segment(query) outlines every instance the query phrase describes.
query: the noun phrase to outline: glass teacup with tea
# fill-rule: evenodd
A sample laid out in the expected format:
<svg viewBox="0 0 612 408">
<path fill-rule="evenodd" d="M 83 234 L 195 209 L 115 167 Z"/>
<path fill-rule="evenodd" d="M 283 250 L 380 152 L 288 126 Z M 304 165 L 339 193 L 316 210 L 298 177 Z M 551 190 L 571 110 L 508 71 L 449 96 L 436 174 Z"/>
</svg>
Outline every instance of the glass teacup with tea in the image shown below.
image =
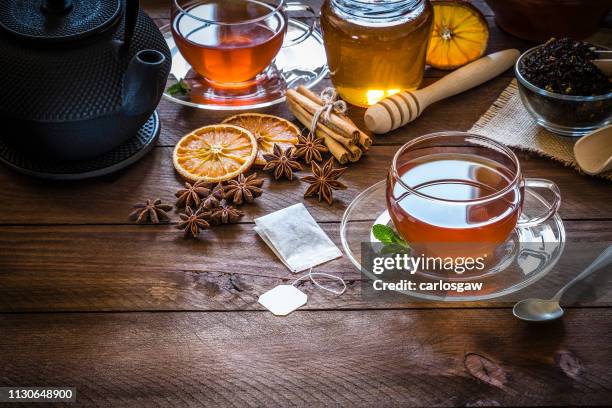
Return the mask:
<svg viewBox="0 0 612 408">
<path fill-rule="evenodd" d="M 259 76 L 267 70 L 282 47 L 302 41 L 312 32 L 312 28 L 301 36 L 290 41 L 285 40 L 288 22 L 286 13 L 290 11 L 303 11 L 314 15 L 314 11 L 309 6 L 293 3 L 288 5 L 282 0 L 173 0 L 171 29 L 176 44 L 181 53 L 195 71 L 210 83 L 213 87 L 221 89 L 238 89 L 256 85 L 259 80 Z"/>
<path fill-rule="evenodd" d="M 493 253 L 496 247 L 506 241 L 515 228 L 536 226 L 554 216 L 560 205 L 560 193 L 558 187 L 550 180 L 523 177 L 520 164 L 515 154 L 507 147 L 483 136 L 460 132 L 442 132 L 419 137 L 403 145 L 394 156 L 387 178 L 386 198 L 388 211 L 399 234 L 417 251 L 433 256 L 476 257 Z M 552 194 L 553 200 L 542 214 L 528 219 L 522 211 L 526 188 L 546 189 Z"/>
</svg>

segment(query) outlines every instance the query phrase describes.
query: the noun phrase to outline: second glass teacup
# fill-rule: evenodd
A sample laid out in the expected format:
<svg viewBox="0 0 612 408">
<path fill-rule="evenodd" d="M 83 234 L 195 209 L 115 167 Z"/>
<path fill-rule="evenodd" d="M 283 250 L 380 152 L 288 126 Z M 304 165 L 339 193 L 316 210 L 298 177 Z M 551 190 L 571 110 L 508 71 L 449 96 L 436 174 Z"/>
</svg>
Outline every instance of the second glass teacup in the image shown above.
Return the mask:
<svg viewBox="0 0 612 408">
<path fill-rule="evenodd" d="M 293 45 L 305 39 L 312 31 L 313 27 L 305 34 L 287 44 L 285 38 L 288 23 L 286 11 L 304 11 L 314 15 L 314 11 L 309 6 L 293 3 L 286 5 L 283 0 L 173 0 L 171 29 L 173 36 L 181 53 L 195 71 L 215 86 L 222 87 L 234 87 L 247 86 L 271 64 L 283 45 Z"/>
<path fill-rule="evenodd" d="M 440 248 L 436 244 L 464 244 L 456 255 L 470 256 L 490 252 L 499 244 L 505 242 L 515 227 L 532 227 L 547 220 L 555 214 L 560 205 L 560 193 L 558 187 L 551 181 L 543 179 L 524 178 L 518 159 L 511 150 L 495 141 L 483 136 L 460 132 L 442 132 L 419 137 L 403 145 L 394 156 L 388 175 L 386 197 L 388 210 L 398 233 L 410 244 L 425 252 L 432 248 Z M 522 212 L 526 187 L 548 189 L 554 197 L 544 214 L 527 220 Z"/>
</svg>

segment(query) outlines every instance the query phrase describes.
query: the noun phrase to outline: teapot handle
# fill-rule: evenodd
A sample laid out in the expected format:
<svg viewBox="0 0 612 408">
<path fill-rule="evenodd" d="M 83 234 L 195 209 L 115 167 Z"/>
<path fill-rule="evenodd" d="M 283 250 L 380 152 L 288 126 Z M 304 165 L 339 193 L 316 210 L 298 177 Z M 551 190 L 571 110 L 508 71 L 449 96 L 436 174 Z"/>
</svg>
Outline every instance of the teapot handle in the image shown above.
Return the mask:
<svg viewBox="0 0 612 408">
<path fill-rule="evenodd" d="M 134 33 L 140 9 L 139 0 L 126 0 L 125 13 L 124 38 L 124 46 L 126 50 L 128 50 L 132 40 Z"/>
</svg>

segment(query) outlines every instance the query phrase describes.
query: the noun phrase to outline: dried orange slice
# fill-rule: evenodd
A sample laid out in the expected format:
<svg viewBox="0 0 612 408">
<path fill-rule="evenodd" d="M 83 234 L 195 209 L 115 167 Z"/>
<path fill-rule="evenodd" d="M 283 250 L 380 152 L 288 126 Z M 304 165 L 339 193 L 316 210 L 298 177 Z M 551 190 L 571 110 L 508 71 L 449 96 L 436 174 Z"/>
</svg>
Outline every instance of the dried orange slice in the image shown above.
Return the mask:
<svg viewBox="0 0 612 408">
<path fill-rule="evenodd" d="M 427 55 L 427 63 L 434 68 L 445 69 L 455 69 L 479 58 L 483 55 L 487 47 L 489 32 L 487 21 L 479 9 L 467 2 L 460 0 L 436 0 L 432 1 L 434 11 L 434 23 Z"/>
<path fill-rule="evenodd" d="M 181 138 L 175 147 L 173 154 L 173 164 L 178 173 L 186 179 L 193 181 L 218 182 L 231 179 L 248 170 L 255 160 L 257 153 L 257 141 L 254 135 L 246 129 L 231 125 L 221 124 L 207 126 L 197 129 Z"/>
<path fill-rule="evenodd" d="M 278 144 L 283 151 L 290 147 L 295 146 L 299 141 L 297 136 L 301 134 L 299 128 L 291 122 L 277 116 L 254 113 L 245 113 L 232 116 L 226 119 L 221 123 L 235 125 L 247 129 L 256 137 L 259 149 L 255 163 L 257 165 L 265 165 L 266 162 L 262 155 L 268 154 L 272 154 L 274 144 Z"/>
</svg>

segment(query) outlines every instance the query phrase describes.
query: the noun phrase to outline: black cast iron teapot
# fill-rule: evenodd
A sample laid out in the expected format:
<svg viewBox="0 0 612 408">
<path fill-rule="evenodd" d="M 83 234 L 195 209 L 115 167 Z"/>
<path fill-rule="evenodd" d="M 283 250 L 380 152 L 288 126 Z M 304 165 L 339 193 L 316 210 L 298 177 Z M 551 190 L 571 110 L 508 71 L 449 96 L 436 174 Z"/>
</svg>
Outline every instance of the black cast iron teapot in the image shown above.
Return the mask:
<svg viewBox="0 0 612 408">
<path fill-rule="evenodd" d="M 31 152 L 63 159 L 85 159 L 110 151 L 136 134 L 154 111 L 164 90 L 171 63 L 170 52 L 162 35 L 152 20 L 140 10 L 138 0 L 0 0 L 0 135 Z"/>
</svg>

